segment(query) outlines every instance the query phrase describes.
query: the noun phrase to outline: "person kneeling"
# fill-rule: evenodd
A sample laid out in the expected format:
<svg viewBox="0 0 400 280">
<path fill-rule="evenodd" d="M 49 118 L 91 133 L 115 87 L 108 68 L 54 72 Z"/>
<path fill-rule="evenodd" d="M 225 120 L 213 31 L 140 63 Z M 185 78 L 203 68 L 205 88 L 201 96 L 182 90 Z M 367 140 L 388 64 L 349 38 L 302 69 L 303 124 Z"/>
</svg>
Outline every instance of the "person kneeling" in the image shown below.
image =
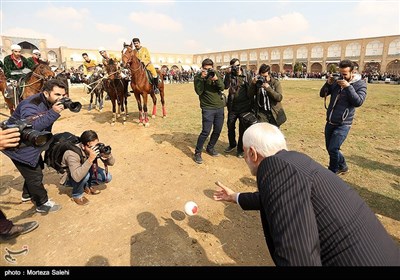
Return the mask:
<svg viewBox="0 0 400 280">
<path fill-rule="evenodd" d="M 61 164 L 66 170 L 61 179 L 61 184 L 65 186 L 69 186 L 73 188 L 72 193 L 72 199 L 79 205 L 85 205 L 89 203 L 89 200 L 84 195 L 84 193 L 95 195 L 101 192 L 91 185 L 106 182 L 111 182 L 112 177 L 107 167 L 114 165 L 115 160 L 111 152 L 111 148 L 99 142 L 98 136 L 96 132 L 92 130 L 88 130 L 83 132 L 80 138 L 80 143 L 76 144 L 81 150 L 82 156 L 71 150 L 67 150 L 64 154 L 62 159 Z M 98 167 L 97 163 L 99 158 L 105 164 L 105 169 Z"/>
</svg>

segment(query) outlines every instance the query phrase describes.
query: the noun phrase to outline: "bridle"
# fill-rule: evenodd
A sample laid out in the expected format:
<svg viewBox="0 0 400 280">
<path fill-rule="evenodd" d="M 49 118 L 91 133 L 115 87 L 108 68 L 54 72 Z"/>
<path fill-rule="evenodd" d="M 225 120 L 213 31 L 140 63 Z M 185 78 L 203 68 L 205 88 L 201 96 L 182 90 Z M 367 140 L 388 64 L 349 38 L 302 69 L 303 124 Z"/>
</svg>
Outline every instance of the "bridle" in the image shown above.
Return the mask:
<svg viewBox="0 0 400 280">
<path fill-rule="evenodd" d="M 127 60 L 125 64 L 130 65 L 131 65 L 132 60 L 134 56 L 133 53 L 132 55 L 133 50 L 129 45 L 125 47 L 122 52 L 122 57 L 127 57 Z M 131 69 L 131 72 L 135 72 L 143 68 L 142 62 L 141 64 L 139 60 L 136 56 L 135 58 L 138 60 L 139 66 L 137 69 Z M 128 56 L 127 51 L 129 48 L 129 54 Z"/>
</svg>

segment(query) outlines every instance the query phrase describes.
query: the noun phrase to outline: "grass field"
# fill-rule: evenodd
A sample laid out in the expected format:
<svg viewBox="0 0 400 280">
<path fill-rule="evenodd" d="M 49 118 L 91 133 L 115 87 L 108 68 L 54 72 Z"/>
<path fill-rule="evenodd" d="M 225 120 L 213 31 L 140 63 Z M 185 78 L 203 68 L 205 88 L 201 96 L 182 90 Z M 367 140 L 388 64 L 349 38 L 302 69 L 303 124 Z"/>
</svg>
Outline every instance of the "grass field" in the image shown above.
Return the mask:
<svg viewBox="0 0 400 280">
<path fill-rule="evenodd" d="M 350 172 L 343 176 L 344 180 L 357 189 L 373 210 L 378 214 L 400 221 L 400 148 L 399 142 L 400 128 L 400 86 L 381 84 L 368 84 L 367 97 L 365 103 L 360 107 L 356 109 L 355 119 L 348 137 L 341 148 L 347 160 Z M 283 104 L 288 120 L 281 128 L 286 137 L 290 149 L 306 153 L 324 166 L 328 165 L 328 156 L 324 143 L 324 129 L 326 112 L 323 99 L 319 97 L 319 91 L 325 81 L 307 81 L 288 80 L 281 81 L 283 88 Z M 164 128 L 174 131 L 199 134 L 201 127 L 201 115 L 198 99 L 193 89 L 193 84 L 166 84 L 166 91 L 167 104 L 170 109 L 170 116 L 174 121 L 166 122 Z M 219 140 L 227 144 L 227 132 L 226 124 Z M 220 142 L 217 146 L 220 152 L 224 148 Z M 180 119 L 178 120 L 174 114 L 179 114 Z"/>
</svg>

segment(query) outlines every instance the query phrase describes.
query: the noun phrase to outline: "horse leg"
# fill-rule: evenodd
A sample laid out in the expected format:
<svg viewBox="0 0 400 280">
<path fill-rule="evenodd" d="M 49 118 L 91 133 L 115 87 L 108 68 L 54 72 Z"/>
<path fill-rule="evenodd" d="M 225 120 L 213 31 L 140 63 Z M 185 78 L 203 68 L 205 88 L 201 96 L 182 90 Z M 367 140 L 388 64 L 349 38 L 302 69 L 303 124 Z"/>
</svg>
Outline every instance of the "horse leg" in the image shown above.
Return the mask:
<svg viewBox="0 0 400 280">
<path fill-rule="evenodd" d="M 153 103 L 152 118 L 156 118 L 156 116 L 157 108 L 156 107 L 157 99 L 154 93 L 151 93 L 151 96 Z"/>
<path fill-rule="evenodd" d="M 160 97 L 162 106 L 163 118 L 166 118 L 167 116 L 167 114 L 165 104 L 164 93 L 164 89 L 163 89 L 161 90 L 160 91 Z"/>
<path fill-rule="evenodd" d="M 101 90 L 99 94 L 99 108 L 100 108 L 99 110 L 101 113 L 104 106 L 103 94 L 103 90 Z"/>
<path fill-rule="evenodd" d="M 114 126 L 116 121 L 116 105 L 115 101 L 117 101 L 113 98 L 111 99 L 112 105 L 112 113 L 113 111 L 112 121 L 111 125 Z"/>
<path fill-rule="evenodd" d="M 94 93 L 92 91 L 90 99 L 90 103 L 88 107 L 88 111 L 91 111 L 92 108 L 93 96 Z"/>
<path fill-rule="evenodd" d="M 146 127 L 150 126 L 149 125 L 149 121 L 148 114 L 147 103 L 148 95 L 145 91 L 145 93 L 143 93 L 143 106 L 144 116 L 144 120 L 143 125 Z"/>
<path fill-rule="evenodd" d="M 135 98 L 137 102 L 138 106 L 139 116 L 139 124 L 142 124 L 143 122 L 143 110 L 141 100 L 141 98 L 140 94 L 135 92 Z"/>
<path fill-rule="evenodd" d="M 126 110 L 125 114 L 128 118 L 129 115 L 128 110 L 128 104 L 127 106 L 128 102 L 128 97 L 126 96 L 124 96 L 125 110 Z"/>
</svg>

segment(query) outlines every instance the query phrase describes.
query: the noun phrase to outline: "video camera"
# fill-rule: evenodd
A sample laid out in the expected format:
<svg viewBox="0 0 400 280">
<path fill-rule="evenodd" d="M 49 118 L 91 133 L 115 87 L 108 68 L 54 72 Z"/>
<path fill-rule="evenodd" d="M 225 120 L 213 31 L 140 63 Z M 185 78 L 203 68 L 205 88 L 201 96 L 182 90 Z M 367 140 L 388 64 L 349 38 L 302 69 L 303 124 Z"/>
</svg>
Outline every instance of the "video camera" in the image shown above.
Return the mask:
<svg viewBox="0 0 400 280">
<path fill-rule="evenodd" d="M 231 68 L 231 75 L 236 76 L 238 75 L 240 66 L 238 65 L 232 65 Z"/>
<path fill-rule="evenodd" d="M 72 102 L 72 100 L 71 99 L 67 97 L 64 97 L 59 100 L 59 103 L 63 104 L 63 105 L 65 109 L 67 108 L 72 112 L 76 113 L 80 111 L 82 106 L 80 102 Z"/>
<path fill-rule="evenodd" d="M 13 122 L 10 122 L 11 118 L 7 121 L 3 121 L 0 126 L 2 130 L 18 127 L 20 134 L 20 142 L 19 147 L 30 146 L 37 147 L 41 147 L 45 145 L 53 136 L 51 132 L 45 131 L 40 131 L 34 130 L 32 125 L 27 123 L 25 119 L 17 120 L 13 120 Z"/>
<path fill-rule="evenodd" d="M 108 144 L 107 146 L 103 143 L 97 143 L 95 147 L 97 147 L 100 153 L 98 156 L 99 157 L 101 157 L 101 154 L 107 155 L 111 154 L 111 148 Z"/>
<path fill-rule="evenodd" d="M 259 77 L 258 75 L 256 82 L 256 86 L 259 88 L 261 88 L 264 83 L 266 83 L 266 81 L 265 77 L 260 75 Z"/>
<path fill-rule="evenodd" d="M 213 78 L 214 77 L 216 73 L 214 69 L 212 68 L 211 68 L 207 70 L 207 77 L 206 75 L 205 79 Z"/>
</svg>

